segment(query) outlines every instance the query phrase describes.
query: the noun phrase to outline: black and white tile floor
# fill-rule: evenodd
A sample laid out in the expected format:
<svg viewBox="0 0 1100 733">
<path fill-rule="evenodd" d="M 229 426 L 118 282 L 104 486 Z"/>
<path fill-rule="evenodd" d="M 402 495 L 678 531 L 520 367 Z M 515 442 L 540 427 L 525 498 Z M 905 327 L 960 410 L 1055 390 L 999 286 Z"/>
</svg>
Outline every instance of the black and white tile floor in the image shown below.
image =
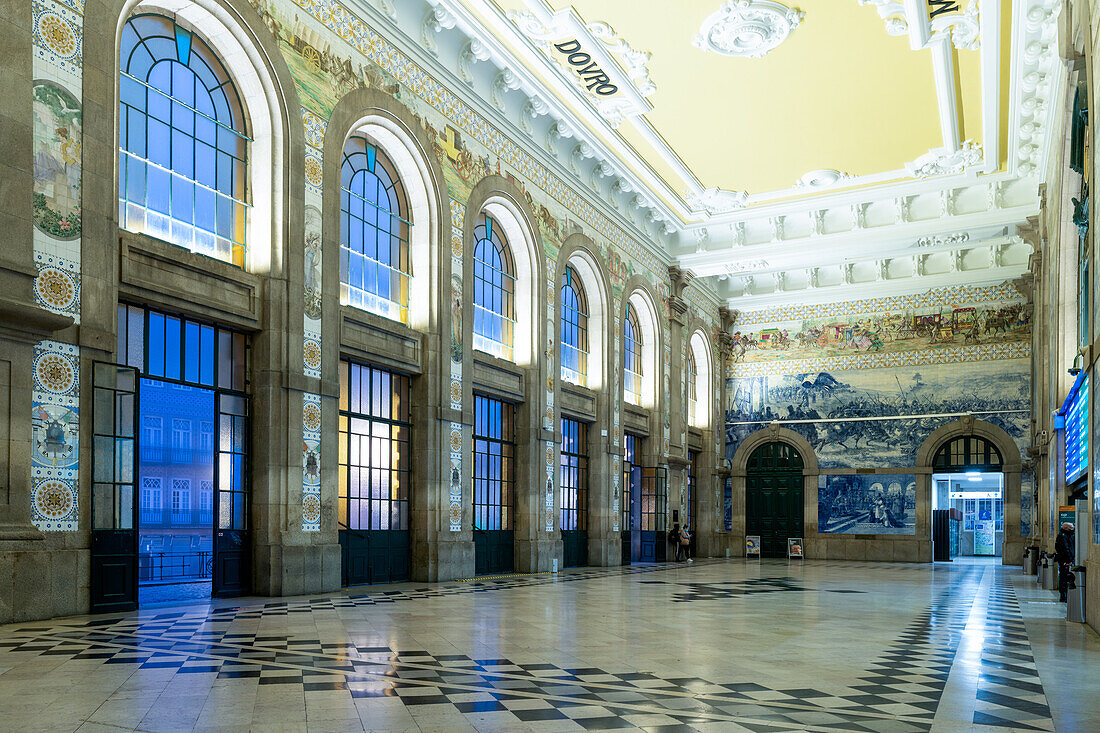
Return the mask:
<svg viewBox="0 0 1100 733">
<path fill-rule="evenodd" d="M 1020 571 L 991 564 L 958 563 L 938 566 L 738 560 L 578 571 L 426 586 L 418 584 L 310 598 L 244 601 L 0 627 L 0 730 L 411 730 L 546 731 L 628 729 L 659 731 L 864 731 L 902 733 L 936 730 L 1052 730 L 1056 729 L 1014 589 Z"/>
</svg>

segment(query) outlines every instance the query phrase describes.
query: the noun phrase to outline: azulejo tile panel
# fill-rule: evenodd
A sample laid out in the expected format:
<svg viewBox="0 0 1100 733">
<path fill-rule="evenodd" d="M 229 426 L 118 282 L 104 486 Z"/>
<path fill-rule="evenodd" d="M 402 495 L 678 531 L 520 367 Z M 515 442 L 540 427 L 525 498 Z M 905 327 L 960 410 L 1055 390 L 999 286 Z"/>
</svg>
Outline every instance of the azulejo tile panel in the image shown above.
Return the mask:
<svg viewBox="0 0 1100 733">
<path fill-rule="evenodd" d="M 77 531 L 79 522 L 78 478 L 79 462 L 79 351 L 77 346 L 54 341 L 44 341 L 35 346 L 33 363 L 31 474 L 31 519 L 40 531 Z"/>
<path fill-rule="evenodd" d="M 33 242 L 37 273 L 33 290 L 34 303 L 45 309 L 80 321 L 80 255 L 82 175 L 82 123 L 81 86 L 83 0 L 34 0 L 31 5 L 33 57 L 32 126 L 34 142 L 32 216 L 35 226 Z M 58 341 L 44 340 L 35 346 L 32 360 L 31 521 L 41 532 L 74 531 L 79 530 L 79 431 L 79 347 Z"/>
<path fill-rule="evenodd" d="M 941 364 L 1027 358 L 1031 355 L 1031 342 L 1014 342 L 994 344 L 880 354 L 863 354 L 812 359 L 790 360 L 730 365 L 729 377 L 733 379 L 860 369 L 870 369 L 931 364 Z"/>
<path fill-rule="evenodd" d="M 302 118 L 304 127 L 306 144 L 319 150 L 323 149 L 324 137 L 327 126 L 327 121 L 304 107 L 302 109 Z"/>
<path fill-rule="evenodd" d="M 463 446 L 462 423 L 451 423 L 449 436 L 450 448 L 450 468 L 449 485 L 450 489 L 448 515 L 449 525 L 449 532 L 459 532 L 462 528 L 462 492 L 461 481 Z"/>
<path fill-rule="evenodd" d="M 40 252 L 36 252 L 35 257 L 38 274 L 35 281 L 33 294 L 36 304 L 52 312 L 79 318 L 80 289 L 79 264 Z"/>
<path fill-rule="evenodd" d="M 959 306 L 976 303 L 1019 300 L 1024 297 L 1009 280 L 999 284 L 980 286 L 960 285 L 934 289 L 914 294 L 806 305 L 800 304 L 776 306 L 770 308 L 742 312 L 735 323 L 738 328 L 757 325 L 779 323 L 826 317 L 874 313 L 940 306 Z"/>
<path fill-rule="evenodd" d="M 302 531 L 307 532 L 319 532 L 321 515 L 320 486 L 321 456 L 320 458 L 322 412 L 320 394 L 304 393 L 302 397 L 303 408 L 302 433 Z"/>
<path fill-rule="evenodd" d="M 82 64 L 82 16 L 67 6 L 52 0 L 34 0 L 32 4 L 32 29 L 35 58 L 58 67 L 72 74 L 79 74 Z"/>
</svg>

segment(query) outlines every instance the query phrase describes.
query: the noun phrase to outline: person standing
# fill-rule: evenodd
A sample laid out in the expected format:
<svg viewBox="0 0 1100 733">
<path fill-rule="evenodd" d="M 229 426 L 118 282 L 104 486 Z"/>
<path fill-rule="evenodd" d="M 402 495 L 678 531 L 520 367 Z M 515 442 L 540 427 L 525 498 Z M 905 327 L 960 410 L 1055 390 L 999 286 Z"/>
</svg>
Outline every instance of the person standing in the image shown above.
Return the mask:
<svg viewBox="0 0 1100 733">
<path fill-rule="evenodd" d="M 669 544 L 672 545 L 675 561 L 679 561 L 680 535 L 680 527 L 679 523 L 675 523 L 672 529 L 669 530 L 667 538 Z"/>
<path fill-rule="evenodd" d="M 686 523 L 681 530 L 677 552 L 677 561 L 683 559 L 688 562 L 692 562 L 690 555 L 690 547 L 691 535 Z"/>
<path fill-rule="evenodd" d="M 1067 595 L 1068 587 L 1071 577 L 1070 569 L 1074 561 L 1075 548 L 1074 533 L 1074 523 L 1064 522 L 1055 542 L 1055 557 L 1059 570 L 1059 593 L 1061 602 L 1067 602 Z"/>
</svg>

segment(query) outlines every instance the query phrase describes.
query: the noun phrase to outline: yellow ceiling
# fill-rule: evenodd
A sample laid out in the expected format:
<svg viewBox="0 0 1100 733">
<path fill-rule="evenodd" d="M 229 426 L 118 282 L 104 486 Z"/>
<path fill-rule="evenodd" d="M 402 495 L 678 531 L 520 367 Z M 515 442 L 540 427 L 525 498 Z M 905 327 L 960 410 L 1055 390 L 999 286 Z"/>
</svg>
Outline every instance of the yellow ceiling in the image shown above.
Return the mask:
<svg viewBox="0 0 1100 733">
<path fill-rule="evenodd" d="M 645 118 L 704 186 L 759 194 L 788 189 L 804 174 L 814 169 L 833 169 L 859 176 L 895 170 L 943 143 L 930 51 L 911 51 L 908 36 L 889 36 L 874 6 L 862 6 L 855 0 L 795 0 L 783 3 L 806 13 L 799 25 L 785 42 L 760 59 L 735 58 L 703 51 L 690 45 L 705 18 L 720 7 L 722 0 L 681 0 L 673 5 L 666 0 L 548 0 L 554 10 L 570 6 L 587 22 L 606 21 L 632 48 L 652 53 L 648 68 L 657 89 L 648 99 L 654 108 Z M 961 102 L 961 137 L 981 143 L 980 53 L 956 51 L 958 97 Z M 630 121 L 616 131 L 677 194 L 689 187 Z M 503 10 L 528 8 L 526 0 L 495 0 Z"/>
</svg>

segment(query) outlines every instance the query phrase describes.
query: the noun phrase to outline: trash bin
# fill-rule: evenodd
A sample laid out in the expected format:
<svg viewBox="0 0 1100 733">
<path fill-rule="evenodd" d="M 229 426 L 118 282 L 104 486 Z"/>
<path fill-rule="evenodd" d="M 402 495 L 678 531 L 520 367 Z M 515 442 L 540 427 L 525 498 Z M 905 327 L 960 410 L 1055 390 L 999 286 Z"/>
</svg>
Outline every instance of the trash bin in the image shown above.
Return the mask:
<svg viewBox="0 0 1100 733">
<path fill-rule="evenodd" d="M 1036 583 L 1040 588 L 1044 588 L 1045 584 L 1044 580 L 1047 573 L 1048 565 L 1048 559 L 1045 551 L 1041 551 L 1037 561 Z"/>
<path fill-rule="evenodd" d="M 1043 588 L 1046 590 L 1057 590 L 1058 586 L 1060 569 L 1052 556 L 1048 555 L 1045 560 L 1046 564 L 1046 568 L 1043 580 Z"/>
<path fill-rule="evenodd" d="M 1023 552 L 1022 571 L 1025 575 L 1030 575 L 1034 573 L 1035 560 L 1032 551 L 1032 547 L 1025 547 Z"/>
<path fill-rule="evenodd" d="M 1071 569 L 1071 577 L 1067 597 L 1067 611 L 1066 620 L 1072 622 L 1085 623 L 1085 566 L 1076 566 Z"/>
<path fill-rule="evenodd" d="M 1038 561 L 1040 554 L 1040 548 L 1037 544 L 1031 547 L 1032 564 L 1031 571 L 1031 575 L 1037 575 L 1038 569 Z"/>
</svg>

